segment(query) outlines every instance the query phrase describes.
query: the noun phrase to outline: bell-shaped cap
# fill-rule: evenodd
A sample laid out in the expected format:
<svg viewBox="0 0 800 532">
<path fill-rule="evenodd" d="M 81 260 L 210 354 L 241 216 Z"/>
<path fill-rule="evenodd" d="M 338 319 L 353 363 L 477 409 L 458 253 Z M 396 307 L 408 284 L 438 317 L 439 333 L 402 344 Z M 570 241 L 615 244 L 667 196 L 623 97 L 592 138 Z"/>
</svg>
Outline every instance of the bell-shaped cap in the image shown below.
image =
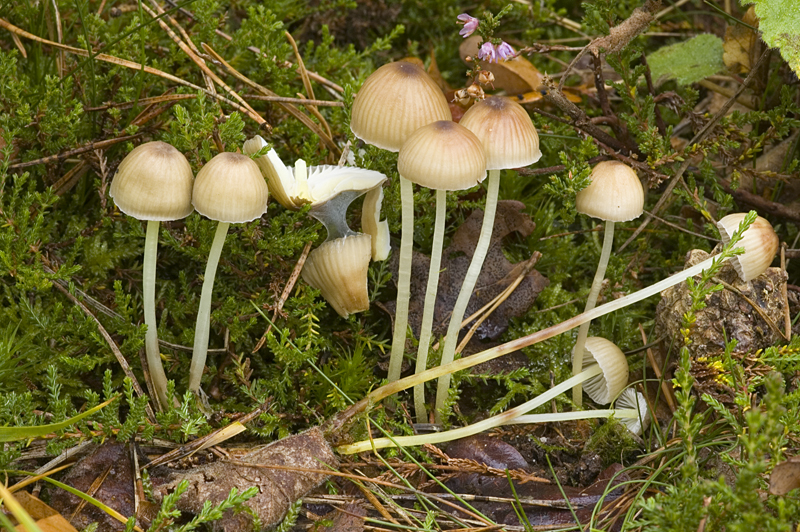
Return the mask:
<svg viewBox="0 0 800 532">
<path fill-rule="evenodd" d="M 638 416 L 634 418 L 620 418 L 619 421 L 623 423 L 633 434 L 639 435 L 650 425 L 650 414 L 645 397 L 642 393 L 638 392 L 633 387 L 627 387 L 619 396 L 615 402 L 615 409 L 632 409 L 638 411 Z"/>
<path fill-rule="evenodd" d="M 369 309 L 369 300 L 367 288 L 367 279 L 368 267 L 372 253 L 370 234 L 357 234 L 352 236 L 327 241 L 310 253 L 302 270 L 302 277 L 309 285 L 320 290 L 323 296 L 339 315 L 345 318 L 351 314 Z"/>
<path fill-rule="evenodd" d="M 772 262 L 779 247 L 779 239 L 770 223 L 764 218 L 759 216 L 742 235 L 742 239 L 738 245 L 746 250 L 743 254 L 735 256 L 731 261 L 741 279 L 746 282 L 757 277 L 767 269 Z M 717 224 L 723 242 L 726 246 L 746 215 L 745 213 L 732 213 L 719 220 Z"/>
<path fill-rule="evenodd" d="M 459 123 L 474 133 L 483 145 L 487 160 L 487 170 L 497 170 L 524 167 L 537 162 L 541 156 L 538 134 L 530 117 L 521 105 L 505 97 L 491 96 L 475 104 L 467 110 Z"/>
<path fill-rule="evenodd" d="M 644 205 L 644 191 L 635 171 L 625 164 L 618 161 L 602 161 L 595 166 L 590 176 L 591 184 L 577 194 L 575 205 L 578 212 L 606 221 L 621 222 L 633 220 L 642 214 Z"/>
<path fill-rule="evenodd" d="M 244 223 L 258 218 L 267 211 L 268 189 L 267 184 L 257 164 L 250 158 L 244 155 L 230 152 L 223 152 L 211 159 L 197 174 L 192 201 L 197 212 L 213 220 L 230 223 Z"/>
<path fill-rule="evenodd" d="M 141 145 L 135 148 L 123 159 L 111 184 L 109 193 L 120 210 L 128 215 L 141 220 L 163 221 L 183 219 L 192 212 L 192 194 L 194 177 L 189 163 L 184 155 L 171 145 L 160 141 L 153 141 Z"/>
<path fill-rule="evenodd" d="M 468 129 L 452 121 L 438 121 L 420 128 L 410 136 L 399 152 L 397 167 L 400 175 L 412 182 L 433 189 L 442 190 L 463 190 L 473 187 L 486 178 L 486 159 L 483 147 L 479 139 Z"/>
<path fill-rule="evenodd" d="M 425 71 L 418 65 L 405 61 L 399 61 L 384 65 L 371 74 L 366 80 L 354 99 L 351 115 L 351 129 L 355 136 L 370 144 L 389 151 L 397 152 L 412 133 L 421 127 L 439 120 L 453 120 L 449 105 L 442 91 Z"/>
<path fill-rule="evenodd" d="M 601 337 L 590 337 L 586 339 L 584 349 L 583 370 L 595 364 L 600 366 L 602 373 L 589 379 L 583 383 L 583 388 L 592 400 L 598 404 L 608 404 L 625 388 L 628 382 L 628 364 L 624 354 L 613 342 Z"/>
</svg>

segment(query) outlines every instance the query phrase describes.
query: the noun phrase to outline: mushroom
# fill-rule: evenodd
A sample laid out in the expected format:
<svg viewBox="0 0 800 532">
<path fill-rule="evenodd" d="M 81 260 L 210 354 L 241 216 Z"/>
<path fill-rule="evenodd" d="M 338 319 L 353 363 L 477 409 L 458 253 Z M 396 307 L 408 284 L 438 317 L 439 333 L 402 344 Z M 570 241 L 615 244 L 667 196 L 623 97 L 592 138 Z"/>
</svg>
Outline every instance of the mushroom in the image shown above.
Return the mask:
<svg viewBox="0 0 800 532">
<path fill-rule="evenodd" d="M 416 374 L 426 370 L 443 246 L 447 190 L 465 190 L 478 184 L 486 178 L 486 158 L 480 141 L 470 130 L 452 121 L 437 121 L 419 129 L 412 134 L 401 148 L 398 159 L 398 170 L 401 177 L 411 182 L 436 190 L 436 215 L 430 265 L 416 363 Z M 415 410 L 419 421 L 423 423 L 426 419 L 423 384 L 414 388 Z"/>
<path fill-rule="evenodd" d="M 215 156 L 198 172 L 194 188 L 192 200 L 195 210 L 202 215 L 219 222 L 211 247 L 205 271 L 195 333 L 193 353 L 190 369 L 189 390 L 201 394 L 200 383 L 207 355 L 210 324 L 210 312 L 212 291 L 217 267 L 230 223 L 245 223 L 259 218 L 267 211 L 268 187 L 257 164 L 245 155 L 225 151 Z"/>
<path fill-rule="evenodd" d="M 446 374 L 458 372 L 533 345 L 568 331 L 582 324 L 643 300 L 704 271 L 716 263 L 732 259 L 738 262 L 744 279 L 752 279 L 765 271 L 775 256 L 778 246 L 778 238 L 768 221 L 751 212 L 747 214 L 730 214 L 717 223 L 725 245 L 720 256 L 714 256 L 705 261 L 636 292 L 612 301 L 547 328 L 447 364 L 435 367 L 418 374 L 385 385 L 369 394 L 351 408 L 358 411 L 389 396 Z M 735 250 L 743 250 L 743 254 L 735 255 Z M 742 248 L 733 248 L 739 244 Z"/>
<path fill-rule="evenodd" d="M 351 129 L 355 136 L 370 144 L 389 151 L 398 152 L 408 137 L 419 128 L 436 121 L 452 119 L 449 105 L 443 93 L 429 75 L 418 65 L 404 60 L 382 66 L 369 76 L 354 99 L 351 116 Z M 408 309 L 410 294 L 411 263 L 414 226 L 413 191 L 411 183 L 401 175 L 400 184 L 402 209 L 401 214 L 402 225 L 397 287 L 397 301 L 388 376 L 390 382 L 397 380 L 400 376 L 408 326 Z"/>
<path fill-rule="evenodd" d="M 431 434 L 407 436 L 398 436 L 391 438 L 379 438 L 342 446 L 336 449 L 343 454 L 352 454 L 369 450 L 398 446 L 405 446 L 440 443 L 470 436 L 508 423 L 529 411 L 536 409 L 571 388 L 578 382 L 587 382 L 587 393 L 592 393 L 604 403 L 608 402 L 623 390 L 628 381 L 628 366 L 626 358 L 620 349 L 608 340 L 601 338 L 592 338 L 587 340 L 587 349 L 586 366 L 583 372 L 561 383 L 535 398 L 502 413 L 465 427 Z"/>
<path fill-rule="evenodd" d="M 459 123 L 474 133 L 482 143 L 486 155 L 488 175 L 486 202 L 481 230 L 470 264 L 451 315 L 443 347 L 441 363 L 446 364 L 454 359 L 461 323 L 490 245 L 497 204 L 500 178 L 500 170 L 528 166 L 538 161 L 541 156 L 538 134 L 527 112 L 518 104 L 507 98 L 492 96 L 473 105 L 464 115 Z M 450 375 L 439 378 L 436 397 L 436 421 L 442 423 L 444 405 L 449 393 Z"/>
<path fill-rule="evenodd" d="M 155 287 L 159 221 L 179 220 L 187 216 L 193 211 L 191 199 L 194 177 L 189 163 L 184 155 L 171 145 L 157 140 L 137 146 L 123 159 L 111 184 L 109 193 L 121 211 L 137 219 L 148 221 L 146 235 L 143 268 L 143 296 L 144 318 L 147 329 L 145 337 L 146 358 L 155 394 L 156 405 L 162 410 L 167 404 L 167 380 L 160 356 L 155 309 Z"/>
<path fill-rule="evenodd" d="M 618 161 L 604 161 L 597 164 L 590 175 L 591 183 L 576 195 L 576 211 L 605 221 L 604 239 L 600 258 L 587 300 L 584 313 L 594 308 L 601 288 L 613 244 L 615 222 L 623 222 L 633 220 L 642 214 L 644 205 L 644 192 L 637 175 L 630 167 Z M 583 346 L 587 336 L 590 323 L 588 322 L 580 326 L 573 356 L 573 373 L 577 373 L 582 366 Z M 579 407 L 582 403 L 581 386 L 577 385 L 573 390 L 573 402 Z"/>
<path fill-rule="evenodd" d="M 302 272 L 303 278 L 307 283 L 321 291 L 323 296 L 340 315 L 346 318 L 349 314 L 366 310 L 370 306 L 367 291 L 367 270 L 370 260 L 384 260 L 388 254 L 389 241 L 388 222 L 380 220 L 382 185 L 387 177 L 380 172 L 353 167 L 324 165 L 307 167 L 304 160 L 298 160 L 293 170 L 287 167 L 271 149 L 266 155 L 255 159 L 271 190 L 280 203 L 290 209 L 299 209 L 301 205 L 310 203 L 312 207 L 310 214 L 325 225 L 328 235 L 324 243 L 309 254 Z M 366 234 L 353 232 L 346 224 L 346 211 L 351 202 L 366 193 L 361 221 Z M 243 151 L 250 154 L 258 153 L 266 144 L 263 138 L 256 136 L 245 143 Z"/>
</svg>

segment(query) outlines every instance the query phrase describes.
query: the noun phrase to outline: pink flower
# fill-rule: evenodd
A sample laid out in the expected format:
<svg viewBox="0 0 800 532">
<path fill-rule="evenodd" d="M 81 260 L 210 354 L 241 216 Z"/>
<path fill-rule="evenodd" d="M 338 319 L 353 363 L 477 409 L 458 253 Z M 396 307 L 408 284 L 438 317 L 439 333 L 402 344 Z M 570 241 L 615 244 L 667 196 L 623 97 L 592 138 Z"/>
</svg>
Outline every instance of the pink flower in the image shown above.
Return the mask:
<svg viewBox="0 0 800 532">
<path fill-rule="evenodd" d="M 465 38 L 473 34 L 477 29 L 479 25 L 479 19 L 472 17 L 465 13 L 461 13 L 463 14 L 458 15 L 457 20 L 465 26 L 459 31 L 460 35 Z"/>
<path fill-rule="evenodd" d="M 504 41 L 499 44 L 496 49 L 498 55 L 500 59 L 505 60 L 514 57 L 516 53 L 514 49 L 507 43 Z"/>
<path fill-rule="evenodd" d="M 498 59 L 496 47 L 490 42 L 487 41 L 482 44 L 479 50 L 478 54 L 478 58 L 485 61 L 490 62 L 497 62 Z"/>
</svg>

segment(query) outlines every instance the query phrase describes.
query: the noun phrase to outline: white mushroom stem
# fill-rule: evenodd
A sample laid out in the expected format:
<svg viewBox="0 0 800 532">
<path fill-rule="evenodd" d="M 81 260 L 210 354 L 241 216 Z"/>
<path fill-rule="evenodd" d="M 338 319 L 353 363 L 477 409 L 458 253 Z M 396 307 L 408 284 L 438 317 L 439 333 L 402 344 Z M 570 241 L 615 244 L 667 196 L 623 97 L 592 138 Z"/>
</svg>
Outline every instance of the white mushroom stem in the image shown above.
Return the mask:
<svg viewBox="0 0 800 532">
<path fill-rule="evenodd" d="M 500 170 L 490 170 L 488 174 L 487 195 L 480 235 L 473 254 L 470 265 L 464 279 L 449 322 L 441 358 L 442 365 L 452 362 L 454 358 L 461 324 L 481 270 L 491 242 L 499 192 Z M 449 393 L 450 381 L 450 373 L 439 378 L 437 388 L 435 412 L 437 424 L 442 422 L 442 412 Z"/>
<path fill-rule="evenodd" d="M 419 342 L 415 373 L 420 373 L 426 370 L 432 330 L 433 318 L 435 308 L 442 254 L 446 213 L 446 190 L 438 189 L 436 193 L 436 210 L 434 231 L 429 270 Z M 415 409 L 418 422 L 423 423 L 427 421 L 424 393 L 424 383 L 414 387 L 414 395 Z"/>
<path fill-rule="evenodd" d="M 598 364 L 593 364 L 581 373 L 574 376 L 535 398 L 495 416 L 467 426 L 443 432 L 420 435 L 406 436 L 368 440 L 338 447 L 337 451 L 343 454 L 352 454 L 365 451 L 390 447 L 441 443 L 467 437 L 508 423 L 512 420 L 546 403 L 579 383 L 601 374 L 602 370 Z"/>
<path fill-rule="evenodd" d="M 629 409 L 608 409 L 579 411 L 538 414 L 522 415 L 508 422 L 507 424 L 531 424 L 567 421 L 600 418 L 607 418 L 613 416 L 618 419 L 630 419 L 634 420 L 639 419 L 640 413 L 638 409 Z"/>
<path fill-rule="evenodd" d="M 530 346 L 568 331 L 582 324 L 643 300 L 700 273 L 711 266 L 715 260 L 720 260 L 716 255 L 690 268 L 675 274 L 661 281 L 627 296 L 617 299 L 545 329 L 538 331 L 468 357 L 459 359 L 447 364 L 438 366 L 380 387 L 351 407 L 352 410 L 358 412 L 387 397 L 421 383 L 449 374 L 464 370 Z M 570 389 L 576 381 L 568 380 L 569 385 Z"/>
<path fill-rule="evenodd" d="M 190 368 L 189 388 L 192 392 L 199 393 L 201 380 L 207 356 L 210 324 L 210 314 L 212 293 L 217 268 L 230 223 L 220 222 L 217 227 L 210 251 L 205 271 L 196 325 L 193 352 Z"/>
<path fill-rule="evenodd" d="M 587 300 L 584 312 L 588 312 L 595 307 L 604 278 L 613 245 L 615 221 L 605 221 L 604 239 L 600 259 Z M 573 374 L 577 374 L 581 370 L 583 361 L 584 347 L 589 332 L 590 320 L 580 326 L 576 343 L 573 353 Z M 572 393 L 573 397 L 573 401 L 579 408 L 582 404 L 582 387 L 580 383 L 574 387 Z"/>
<path fill-rule="evenodd" d="M 144 320 L 147 327 L 145 339 L 146 358 L 150 377 L 156 397 L 157 405 L 160 410 L 167 406 L 167 380 L 161 359 L 157 333 L 157 323 L 155 309 L 156 263 L 160 221 L 148 221 L 146 235 L 143 268 L 143 296 Z"/>
<path fill-rule="evenodd" d="M 402 206 L 401 217 L 402 222 L 400 252 L 398 269 L 397 296 L 393 337 L 388 374 L 388 382 L 397 381 L 400 377 L 405 347 L 408 323 L 408 309 L 410 297 L 410 286 L 414 224 L 414 209 L 413 186 L 410 181 L 400 175 L 401 202 Z"/>
</svg>

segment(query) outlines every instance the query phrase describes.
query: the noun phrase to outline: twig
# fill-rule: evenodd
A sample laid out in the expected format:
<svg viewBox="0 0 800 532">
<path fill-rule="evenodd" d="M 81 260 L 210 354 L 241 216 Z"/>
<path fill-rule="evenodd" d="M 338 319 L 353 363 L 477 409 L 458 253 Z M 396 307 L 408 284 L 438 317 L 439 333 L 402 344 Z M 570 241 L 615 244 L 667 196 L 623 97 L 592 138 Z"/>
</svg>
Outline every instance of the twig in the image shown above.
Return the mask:
<svg viewBox="0 0 800 532">
<path fill-rule="evenodd" d="M 640 55 L 641 62 L 645 69 L 644 76 L 648 88 L 648 92 L 655 98 L 656 94 L 652 80 L 651 71 L 643 51 Z M 656 124 L 659 132 L 662 136 L 666 135 L 667 129 L 659 108 L 658 105 L 654 105 L 654 109 Z"/>
<path fill-rule="evenodd" d="M 122 142 L 128 141 L 142 136 L 144 133 L 136 133 L 138 134 L 124 136 L 112 139 L 95 142 L 91 142 L 79 148 L 57 154 L 44 157 L 31 161 L 16 164 L 9 166 L 9 169 L 19 169 L 42 164 L 47 164 L 61 161 L 79 154 L 107 148 L 109 146 Z"/>
<path fill-rule="evenodd" d="M 333 107 L 343 107 L 345 106 L 343 102 L 314 99 L 284 97 L 280 96 L 268 96 L 256 94 L 247 94 L 243 97 L 247 99 L 281 103 L 289 103 L 306 106 Z"/>
<path fill-rule="evenodd" d="M 761 211 L 770 214 L 797 222 L 800 221 L 800 211 L 783 204 L 774 202 L 760 196 L 752 193 L 742 187 L 734 190 L 727 180 L 720 179 L 719 182 L 726 191 L 731 194 L 739 202 L 755 207 Z"/>
<path fill-rule="evenodd" d="M 659 379 L 661 389 L 668 406 L 673 413 L 677 410 L 677 403 L 671 387 L 664 378 L 663 374 L 656 360 L 652 349 L 648 347 L 646 350 L 647 359 L 657 379 Z M 643 344 L 647 345 L 648 341 L 644 328 L 640 322 L 639 324 L 639 328 L 642 338 Z"/>
<path fill-rule="evenodd" d="M 791 327 L 791 317 L 789 309 L 788 293 L 787 288 L 787 284 L 786 280 L 782 285 L 782 295 L 784 302 L 784 317 L 785 333 L 784 335 L 787 341 L 791 341 L 792 330 Z M 788 274 L 786 268 L 787 264 L 786 259 L 786 253 L 787 246 L 786 242 L 781 242 L 781 268 L 788 279 Z"/>
</svg>

